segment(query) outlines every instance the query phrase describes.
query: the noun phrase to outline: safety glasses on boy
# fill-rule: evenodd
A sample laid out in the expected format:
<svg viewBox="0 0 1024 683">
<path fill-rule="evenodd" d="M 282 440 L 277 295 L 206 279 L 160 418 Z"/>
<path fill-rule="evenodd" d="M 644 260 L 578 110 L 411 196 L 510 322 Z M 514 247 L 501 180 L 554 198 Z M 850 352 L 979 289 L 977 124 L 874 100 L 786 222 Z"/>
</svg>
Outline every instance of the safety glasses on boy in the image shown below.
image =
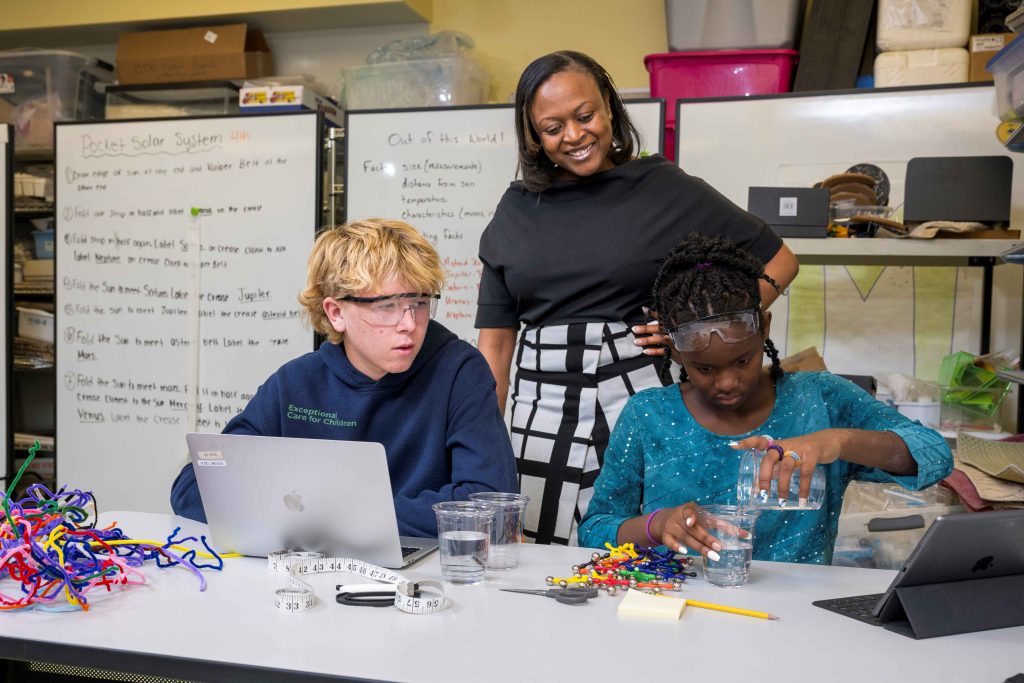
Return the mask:
<svg viewBox="0 0 1024 683">
<path fill-rule="evenodd" d="M 705 317 L 684 323 L 668 332 L 676 349 L 680 352 L 698 352 L 707 349 L 710 344 L 712 334 L 716 333 L 724 342 L 733 344 L 747 339 L 759 331 L 759 312 L 755 308 Z"/>
<path fill-rule="evenodd" d="M 425 322 L 434 316 L 440 295 L 424 293 L 401 293 L 389 295 L 370 297 L 344 296 L 339 299 L 359 304 L 360 314 L 364 321 L 375 326 L 391 326 L 398 325 L 404 317 L 406 311 L 411 312 L 414 322 Z"/>
</svg>

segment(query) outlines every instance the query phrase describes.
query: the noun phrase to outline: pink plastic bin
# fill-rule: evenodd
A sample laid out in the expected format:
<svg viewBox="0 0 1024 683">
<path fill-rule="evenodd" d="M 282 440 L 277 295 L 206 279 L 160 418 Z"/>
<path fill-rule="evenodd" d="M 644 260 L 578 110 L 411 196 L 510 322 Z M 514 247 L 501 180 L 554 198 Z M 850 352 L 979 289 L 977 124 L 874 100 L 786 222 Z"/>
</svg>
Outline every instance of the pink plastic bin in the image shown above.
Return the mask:
<svg viewBox="0 0 1024 683">
<path fill-rule="evenodd" d="M 665 146 L 666 156 L 671 159 L 675 157 L 675 134 L 676 100 L 680 98 L 701 98 L 743 96 L 789 92 L 798 53 L 795 49 L 756 49 L 752 50 L 712 50 L 667 53 L 647 55 L 644 60 L 650 75 L 650 92 L 652 97 L 666 98 L 666 125 Z"/>
</svg>

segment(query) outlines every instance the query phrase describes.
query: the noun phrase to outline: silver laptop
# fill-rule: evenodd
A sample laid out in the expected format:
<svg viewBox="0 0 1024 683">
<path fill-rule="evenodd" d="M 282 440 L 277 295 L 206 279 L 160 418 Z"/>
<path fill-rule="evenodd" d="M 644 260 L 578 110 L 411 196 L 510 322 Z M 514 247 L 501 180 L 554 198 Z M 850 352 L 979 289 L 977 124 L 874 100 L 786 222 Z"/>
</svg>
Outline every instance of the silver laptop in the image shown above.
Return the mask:
<svg viewBox="0 0 1024 683">
<path fill-rule="evenodd" d="M 259 557 L 285 549 L 318 551 L 332 557 L 354 558 L 393 569 L 408 566 L 437 548 L 437 540 L 399 536 L 385 450 L 381 443 L 225 434 L 188 433 L 186 439 L 212 537 L 218 549 Z"/>
</svg>

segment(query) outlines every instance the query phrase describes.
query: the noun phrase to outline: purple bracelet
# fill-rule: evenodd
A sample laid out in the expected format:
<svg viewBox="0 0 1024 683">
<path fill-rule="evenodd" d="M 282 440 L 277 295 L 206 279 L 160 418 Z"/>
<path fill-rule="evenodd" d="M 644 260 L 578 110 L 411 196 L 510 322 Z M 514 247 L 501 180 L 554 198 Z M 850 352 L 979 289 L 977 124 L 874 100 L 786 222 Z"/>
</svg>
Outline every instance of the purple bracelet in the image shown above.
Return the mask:
<svg viewBox="0 0 1024 683">
<path fill-rule="evenodd" d="M 651 523 L 656 515 L 664 508 L 660 508 L 650 513 L 650 514 L 646 523 L 645 531 L 648 538 L 653 545 L 661 545 L 661 543 L 652 537 L 651 532 Z"/>
</svg>

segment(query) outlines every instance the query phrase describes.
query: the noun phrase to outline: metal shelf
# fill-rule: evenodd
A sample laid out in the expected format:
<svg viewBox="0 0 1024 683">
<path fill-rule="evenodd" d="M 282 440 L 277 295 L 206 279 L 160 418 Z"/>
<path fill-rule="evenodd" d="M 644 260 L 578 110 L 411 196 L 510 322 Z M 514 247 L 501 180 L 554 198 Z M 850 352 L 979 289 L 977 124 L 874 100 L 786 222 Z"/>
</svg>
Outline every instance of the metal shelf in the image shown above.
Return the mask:
<svg viewBox="0 0 1024 683">
<path fill-rule="evenodd" d="M 1021 239 L 993 239 L 937 238 L 925 240 L 888 238 L 786 238 L 785 242 L 797 257 L 801 265 L 897 265 L 920 266 L 980 266 L 998 263 L 1000 254 L 1024 243 Z"/>
</svg>

